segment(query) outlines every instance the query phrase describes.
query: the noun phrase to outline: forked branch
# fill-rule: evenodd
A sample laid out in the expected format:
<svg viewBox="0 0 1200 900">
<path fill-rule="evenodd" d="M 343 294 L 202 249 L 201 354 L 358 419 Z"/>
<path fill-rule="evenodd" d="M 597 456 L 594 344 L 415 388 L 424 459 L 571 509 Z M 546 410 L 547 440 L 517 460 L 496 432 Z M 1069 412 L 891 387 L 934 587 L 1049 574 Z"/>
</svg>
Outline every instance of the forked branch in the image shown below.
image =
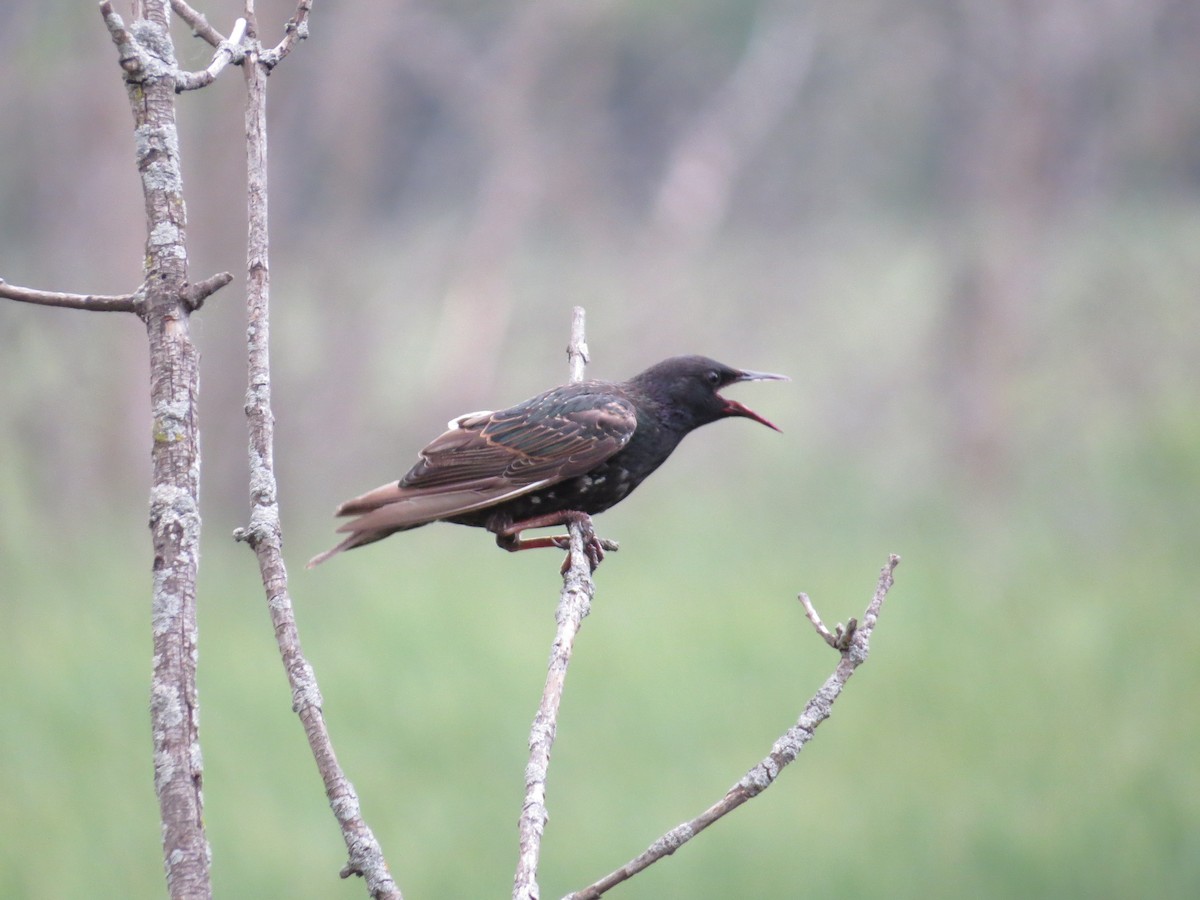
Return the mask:
<svg viewBox="0 0 1200 900">
<path fill-rule="evenodd" d="M 237 18 L 229 39 L 223 39 L 217 44 L 213 59 L 207 68 L 198 72 L 182 72 L 177 76 L 176 92 L 199 89 L 212 84 L 223 69 L 231 63 L 241 63 L 245 57 L 242 43 L 246 32 L 247 22 L 245 18 Z"/>
<path fill-rule="evenodd" d="M 261 55 L 261 62 L 269 71 L 287 56 L 298 42 L 308 37 L 308 19 L 313 0 L 298 0 L 296 11 L 284 25 L 284 36 L 276 46 L 268 50 L 264 50 Z"/>
<path fill-rule="evenodd" d="M 884 601 L 893 583 L 893 573 L 901 558 L 893 553 L 881 572 L 874 595 L 868 605 L 861 624 L 837 628 L 836 637 L 821 622 L 806 595 L 801 595 L 808 617 L 821 638 L 839 650 L 840 659 L 834 672 L 809 701 L 795 724 L 776 741 L 768 755 L 732 786 L 722 799 L 691 820 L 671 829 L 654 842 L 641 854 L 603 878 L 588 886 L 567 896 L 564 900 L 595 900 L 613 887 L 637 874 L 655 862 L 673 853 L 703 830 L 773 784 L 783 768 L 793 761 L 814 735 L 816 728 L 830 716 L 833 705 L 856 668 L 866 660 L 869 650 L 869 641 Z"/>
</svg>

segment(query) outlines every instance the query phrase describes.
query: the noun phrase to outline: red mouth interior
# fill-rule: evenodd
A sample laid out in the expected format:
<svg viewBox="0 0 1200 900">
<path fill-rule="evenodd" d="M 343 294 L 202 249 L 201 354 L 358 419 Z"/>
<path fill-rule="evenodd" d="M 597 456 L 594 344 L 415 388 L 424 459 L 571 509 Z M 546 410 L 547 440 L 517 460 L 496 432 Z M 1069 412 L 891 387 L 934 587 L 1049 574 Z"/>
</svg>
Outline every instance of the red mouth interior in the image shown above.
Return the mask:
<svg viewBox="0 0 1200 900">
<path fill-rule="evenodd" d="M 736 401 L 723 398 L 724 402 L 724 414 L 728 416 L 736 416 L 748 418 L 758 422 L 778 432 L 782 433 L 778 427 L 768 420 L 747 407 Z"/>
</svg>

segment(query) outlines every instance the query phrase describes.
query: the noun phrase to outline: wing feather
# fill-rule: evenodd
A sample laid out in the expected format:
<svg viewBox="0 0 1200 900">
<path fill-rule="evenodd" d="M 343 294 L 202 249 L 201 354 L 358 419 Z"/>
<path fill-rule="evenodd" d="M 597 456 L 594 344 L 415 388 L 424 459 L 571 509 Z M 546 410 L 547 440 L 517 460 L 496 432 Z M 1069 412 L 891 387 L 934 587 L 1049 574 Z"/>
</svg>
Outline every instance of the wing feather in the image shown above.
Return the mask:
<svg viewBox="0 0 1200 900">
<path fill-rule="evenodd" d="M 561 387 L 507 410 L 456 420 L 457 427 L 447 431 L 421 451 L 418 463 L 398 482 L 401 487 L 427 490 L 456 489 L 465 482 L 496 477 L 523 492 L 582 474 L 620 450 L 632 436 L 637 420 L 632 404 L 605 385 L 586 383 Z M 505 499 L 516 495 L 504 490 Z"/>
<path fill-rule="evenodd" d="M 632 404 L 609 385 L 598 381 L 561 386 L 506 410 L 466 414 L 449 422 L 449 429 L 420 451 L 418 462 L 400 479 L 344 502 L 336 511 L 337 516 L 356 516 L 337 530 L 350 535 L 335 548 L 311 560 L 310 567 L 343 550 L 378 540 L 396 531 L 486 508 L 587 472 L 626 445 L 636 429 L 636 412 Z"/>
</svg>

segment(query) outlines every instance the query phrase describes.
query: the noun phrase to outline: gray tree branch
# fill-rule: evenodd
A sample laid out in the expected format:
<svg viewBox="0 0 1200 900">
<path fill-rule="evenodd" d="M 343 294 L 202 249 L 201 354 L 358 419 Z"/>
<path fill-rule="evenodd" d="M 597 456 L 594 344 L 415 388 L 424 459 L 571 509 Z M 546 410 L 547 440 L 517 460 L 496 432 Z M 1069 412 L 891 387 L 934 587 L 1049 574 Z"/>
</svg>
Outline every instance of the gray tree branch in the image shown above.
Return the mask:
<svg viewBox="0 0 1200 900">
<path fill-rule="evenodd" d="M 292 694 L 292 707 L 299 717 L 350 856 L 341 876 L 361 875 L 365 880 L 370 896 L 376 900 L 401 900 L 401 893 L 393 879 L 374 834 L 363 819 L 356 792 L 339 765 L 323 715 L 321 695 L 314 670 L 303 654 L 282 554 L 282 532 L 273 459 L 273 422 L 269 349 L 269 251 L 267 169 L 266 86 L 270 67 L 263 59 L 252 4 L 247 4 L 244 70 L 247 87 L 246 108 L 248 227 L 247 260 L 247 314 L 248 384 L 246 410 L 249 435 L 250 502 L 251 508 L 249 526 L 236 532 L 234 537 L 250 544 L 256 554 L 272 623 Z"/>
<path fill-rule="evenodd" d="M 142 310 L 150 344 L 153 482 L 150 511 L 153 552 L 153 671 L 150 709 L 154 749 L 155 788 L 160 807 L 164 860 L 168 889 L 171 898 L 210 898 L 210 853 L 203 822 L 201 754 L 198 735 L 196 591 L 201 522 L 198 503 L 200 471 L 197 411 L 198 355 L 190 334 L 189 321 L 195 298 L 189 296 L 185 212 L 174 102 L 177 68 L 170 34 L 168 0 L 144 0 L 134 8 L 140 15 L 128 29 L 107 0 L 99 8 L 118 52 L 135 126 L 135 152 L 143 190 L 148 233 Z"/>
<path fill-rule="evenodd" d="M 213 28 L 204 15 L 190 6 L 185 0 L 171 0 L 171 8 L 179 17 L 191 27 L 194 35 L 206 41 L 216 50 L 227 39 Z"/>
<path fill-rule="evenodd" d="M 110 295 L 79 294 L 48 291 L 12 285 L 0 278 L 0 297 L 16 301 L 47 306 L 107 312 L 127 312 L 140 313 L 143 306 L 143 295 L 141 290 L 130 294 Z"/>
<path fill-rule="evenodd" d="M 613 887 L 637 874 L 655 862 L 673 853 L 703 830 L 772 785 L 784 767 L 791 763 L 814 736 L 816 728 L 830 716 L 832 707 L 856 668 L 866 660 L 869 652 L 869 642 L 884 601 L 893 584 L 893 573 L 901 558 L 893 553 L 881 571 L 874 594 L 867 607 L 860 625 L 853 619 L 844 627 L 838 626 L 835 635 L 824 626 L 806 595 L 800 595 L 805 611 L 819 636 L 840 652 L 840 659 L 834 672 L 808 702 L 795 724 L 777 740 L 766 757 L 750 770 L 716 803 L 694 818 L 670 830 L 655 841 L 641 854 L 598 881 L 567 896 L 564 900 L 595 900 Z"/>
<path fill-rule="evenodd" d="M 548 815 L 546 804 L 546 782 L 551 751 L 556 734 L 557 718 L 575 638 L 585 617 L 589 614 L 594 591 L 590 558 L 585 551 L 585 533 L 590 527 L 570 523 L 569 564 L 563 574 L 563 587 L 556 613 L 557 630 L 551 651 L 545 688 L 531 728 L 529 743 L 530 752 L 525 774 L 526 790 L 519 821 L 519 855 L 513 890 L 513 900 L 537 900 L 539 893 L 536 879 L 540 853 L 540 845 Z M 582 382 L 588 357 L 584 325 L 584 309 L 575 306 L 568 350 L 570 382 Z"/>
<path fill-rule="evenodd" d="M 283 38 L 271 49 L 262 51 L 260 58 L 261 63 L 266 67 L 268 72 L 288 55 L 298 42 L 308 37 L 308 20 L 313 0 L 299 0 L 295 13 L 285 24 Z M 247 0 L 248 9 L 252 9 L 254 0 Z"/>
<path fill-rule="evenodd" d="M 46 306 L 104 312 L 131 312 L 143 317 L 146 309 L 146 292 L 144 284 L 133 293 L 120 295 L 81 294 L 41 290 L 8 284 L 0 277 L 0 298 Z M 231 273 L 220 273 L 186 287 L 182 300 L 189 310 L 194 312 L 202 306 L 206 298 L 230 283 L 232 279 Z"/>
<path fill-rule="evenodd" d="M 228 40 L 220 40 L 209 66 L 198 72 L 181 72 L 177 77 L 176 92 L 199 89 L 210 85 L 225 67 L 231 63 L 240 63 L 245 55 L 241 45 L 246 31 L 246 19 L 238 18 Z"/>
</svg>

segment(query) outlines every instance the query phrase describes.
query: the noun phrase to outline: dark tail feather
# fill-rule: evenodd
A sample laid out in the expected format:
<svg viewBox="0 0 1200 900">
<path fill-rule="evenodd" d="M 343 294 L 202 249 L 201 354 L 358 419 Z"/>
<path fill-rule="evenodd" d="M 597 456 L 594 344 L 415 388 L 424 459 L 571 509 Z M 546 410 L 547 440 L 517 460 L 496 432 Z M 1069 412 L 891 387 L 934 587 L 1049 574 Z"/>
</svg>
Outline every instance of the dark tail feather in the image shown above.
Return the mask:
<svg viewBox="0 0 1200 900">
<path fill-rule="evenodd" d="M 363 538 L 368 536 L 363 533 L 354 533 L 334 547 L 315 556 L 306 564 L 306 569 L 311 569 L 343 551 L 377 540 L 379 536 L 371 536 L 367 541 Z"/>
<path fill-rule="evenodd" d="M 351 515 L 356 517 L 342 524 L 336 531 L 350 535 L 335 547 L 314 557 L 305 567 L 310 569 L 343 551 L 378 541 L 398 531 L 404 531 L 433 522 L 486 507 L 511 496 L 527 492 L 541 486 L 546 482 L 536 482 L 514 489 L 511 484 L 498 477 L 470 482 L 450 490 L 420 492 L 402 488 L 395 482 L 341 504 L 335 514 L 341 516 Z"/>
</svg>

